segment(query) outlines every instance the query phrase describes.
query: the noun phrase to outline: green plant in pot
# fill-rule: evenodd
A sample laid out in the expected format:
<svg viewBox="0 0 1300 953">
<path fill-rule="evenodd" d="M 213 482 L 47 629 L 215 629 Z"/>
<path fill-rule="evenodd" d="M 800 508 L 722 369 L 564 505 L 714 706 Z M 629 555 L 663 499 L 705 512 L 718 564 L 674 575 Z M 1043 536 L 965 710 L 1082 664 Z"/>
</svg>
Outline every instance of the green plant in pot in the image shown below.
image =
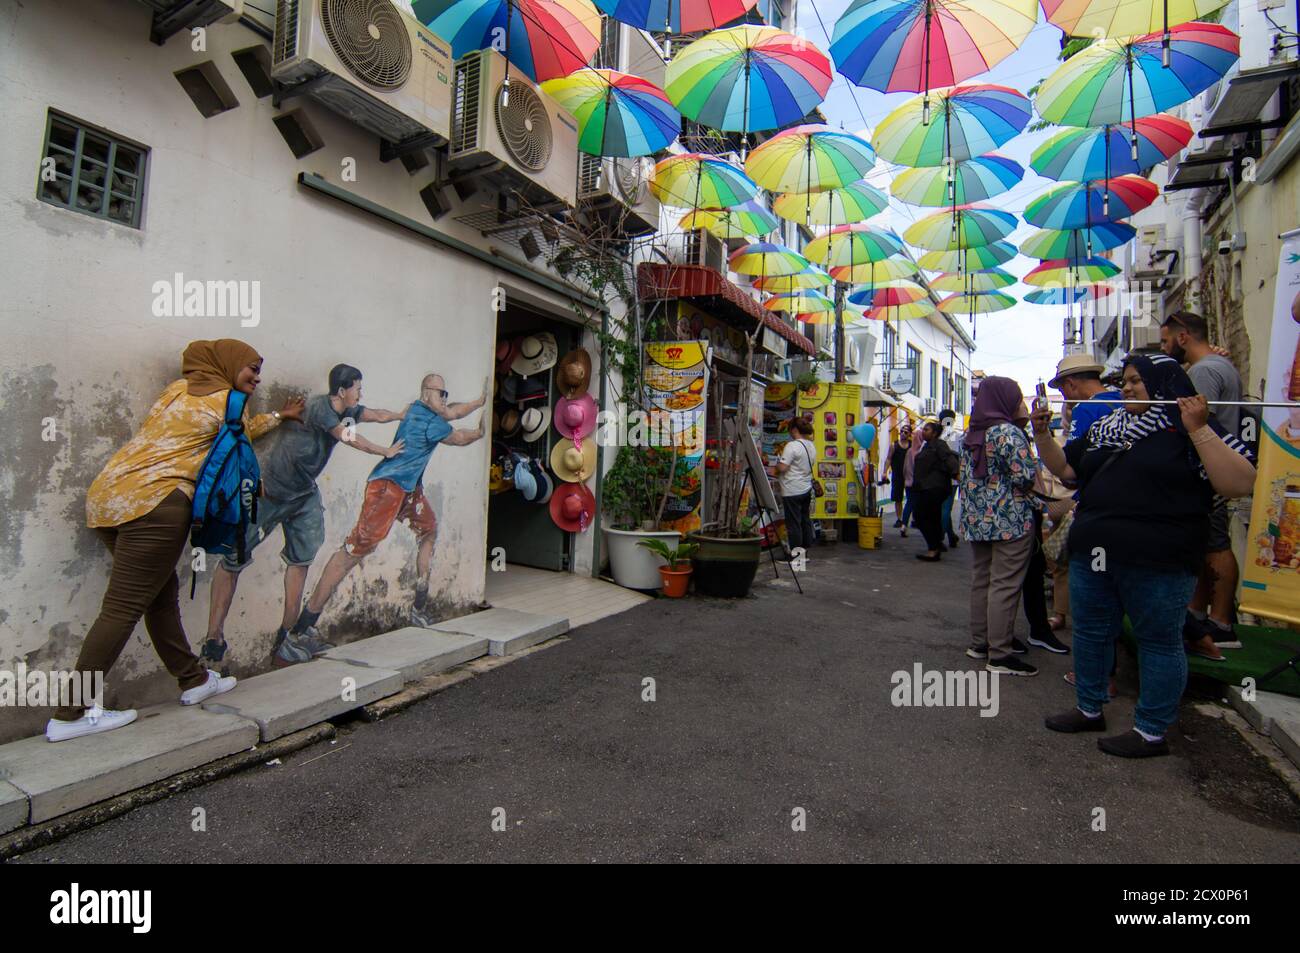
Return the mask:
<svg viewBox="0 0 1300 953">
<path fill-rule="evenodd" d="M 690 542 L 683 542 L 671 548 L 664 539 L 644 539 L 637 544 L 665 561 L 665 565 L 657 567 L 662 578 L 664 595 L 677 599 L 685 595 L 693 569 L 690 561 L 691 557 L 699 548 L 698 544 Z"/>
</svg>

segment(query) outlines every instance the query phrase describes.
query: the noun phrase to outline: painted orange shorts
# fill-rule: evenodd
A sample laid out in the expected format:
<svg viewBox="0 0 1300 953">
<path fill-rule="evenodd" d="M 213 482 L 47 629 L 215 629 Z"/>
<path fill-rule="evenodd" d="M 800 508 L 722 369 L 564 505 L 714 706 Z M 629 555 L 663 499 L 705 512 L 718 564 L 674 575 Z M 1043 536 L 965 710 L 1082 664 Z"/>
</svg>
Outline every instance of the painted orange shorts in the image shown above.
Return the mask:
<svg viewBox="0 0 1300 953">
<path fill-rule="evenodd" d="M 419 539 L 436 532 L 436 519 L 432 508 L 419 485 L 409 493 L 396 483 L 385 478 L 368 481 L 360 516 L 354 528 L 345 541 L 344 548 L 351 556 L 368 556 L 388 534 L 395 522 L 405 520 Z"/>
</svg>

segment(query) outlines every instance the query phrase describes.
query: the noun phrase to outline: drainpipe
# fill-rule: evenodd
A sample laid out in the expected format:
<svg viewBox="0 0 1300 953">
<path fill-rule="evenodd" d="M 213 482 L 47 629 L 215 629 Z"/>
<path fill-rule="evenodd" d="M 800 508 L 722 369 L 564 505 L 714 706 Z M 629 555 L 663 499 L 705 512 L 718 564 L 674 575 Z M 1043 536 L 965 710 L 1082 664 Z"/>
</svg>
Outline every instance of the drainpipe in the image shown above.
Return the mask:
<svg viewBox="0 0 1300 953">
<path fill-rule="evenodd" d="M 1182 212 L 1184 299 L 1184 308 L 1195 313 L 1201 313 L 1202 233 L 1200 214 L 1204 196 L 1204 189 L 1190 190 Z"/>
</svg>

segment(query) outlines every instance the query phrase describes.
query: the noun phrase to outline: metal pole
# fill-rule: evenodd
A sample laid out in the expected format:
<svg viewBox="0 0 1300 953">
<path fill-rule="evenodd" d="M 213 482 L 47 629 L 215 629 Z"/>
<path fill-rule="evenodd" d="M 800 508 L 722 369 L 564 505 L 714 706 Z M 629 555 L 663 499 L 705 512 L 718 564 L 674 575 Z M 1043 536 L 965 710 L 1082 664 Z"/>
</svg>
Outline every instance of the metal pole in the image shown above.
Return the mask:
<svg viewBox="0 0 1300 953">
<path fill-rule="evenodd" d="M 844 282 L 836 281 L 835 286 L 835 379 L 837 383 L 843 383 L 845 379 L 844 335 L 843 312 L 845 297 Z"/>
</svg>

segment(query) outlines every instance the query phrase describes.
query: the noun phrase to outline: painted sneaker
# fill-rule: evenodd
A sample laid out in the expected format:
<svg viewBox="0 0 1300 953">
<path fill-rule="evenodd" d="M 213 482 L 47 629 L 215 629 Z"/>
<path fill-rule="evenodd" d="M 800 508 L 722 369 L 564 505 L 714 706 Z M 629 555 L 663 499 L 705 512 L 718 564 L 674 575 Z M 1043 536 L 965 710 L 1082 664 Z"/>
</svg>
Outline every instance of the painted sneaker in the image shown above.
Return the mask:
<svg viewBox="0 0 1300 953">
<path fill-rule="evenodd" d="M 301 634 L 287 633 L 274 650 L 272 662 L 275 667 L 286 667 L 290 665 L 308 662 L 313 658 Z"/>
<path fill-rule="evenodd" d="M 82 717 L 74 721 L 63 721 L 56 719 L 49 719 L 45 734 L 48 742 L 59 742 L 87 735 L 109 731 L 125 726 L 136 720 L 137 716 L 136 710 L 113 711 L 93 706 L 86 710 Z"/>
<path fill-rule="evenodd" d="M 237 679 L 232 676 L 221 676 L 213 671 L 208 671 L 207 681 L 203 684 L 182 692 L 180 698 L 180 704 L 187 706 L 195 705 L 217 695 L 231 691 L 236 687 Z"/>
<path fill-rule="evenodd" d="M 299 645 L 308 652 L 311 658 L 322 656 L 336 646 L 323 638 L 315 626 L 310 626 L 298 635 Z"/>
</svg>

